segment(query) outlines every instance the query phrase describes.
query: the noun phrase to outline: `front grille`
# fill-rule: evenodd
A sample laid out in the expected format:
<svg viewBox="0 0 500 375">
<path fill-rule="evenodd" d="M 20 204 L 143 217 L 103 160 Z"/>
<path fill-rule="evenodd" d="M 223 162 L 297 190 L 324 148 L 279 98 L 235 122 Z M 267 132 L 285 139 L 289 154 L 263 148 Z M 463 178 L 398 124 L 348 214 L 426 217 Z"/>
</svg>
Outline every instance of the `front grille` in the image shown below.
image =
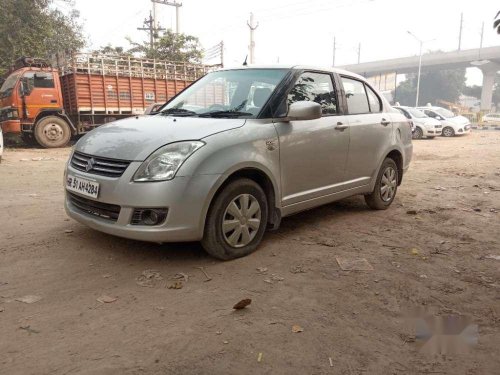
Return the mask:
<svg viewBox="0 0 500 375">
<path fill-rule="evenodd" d="M 74 151 L 71 161 L 71 166 L 74 168 L 83 172 L 110 177 L 120 177 L 129 165 L 130 161 L 111 159 L 93 156 Z"/>
<path fill-rule="evenodd" d="M 108 220 L 114 222 L 118 219 L 121 207 L 117 205 L 109 204 L 96 201 L 81 197 L 71 193 L 68 193 L 68 198 L 70 203 L 77 209 L 82 212 Z"/>
</svg>

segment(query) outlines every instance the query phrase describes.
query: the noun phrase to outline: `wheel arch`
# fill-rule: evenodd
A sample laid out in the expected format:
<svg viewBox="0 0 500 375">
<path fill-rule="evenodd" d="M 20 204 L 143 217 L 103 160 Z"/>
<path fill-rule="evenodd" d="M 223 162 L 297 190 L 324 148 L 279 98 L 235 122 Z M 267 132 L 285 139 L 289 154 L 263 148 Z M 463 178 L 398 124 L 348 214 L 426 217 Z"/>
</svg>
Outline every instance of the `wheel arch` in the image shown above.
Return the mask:
<svg viewBox="0 0 500 375">
<path fill-rule="evenodd" d="M 37 123 L 44 118 L 49 116 L 53 116 L 58 117 L 64 120 L 69 126 L 71 130 L 72 135 L 75 135 L 77 130 L 73 123 L 72 122 L 66 114 L 59 109 L 50 108 L 52 109 L 47 108 L 49 109 L 42 109 L 35 119 L 34 122 L 35 127 Z"/>
<path fill-rule="evenodd" d="M 272 229 L 277 229 L 281 221 L 281 212 L 279 208 L 279 190 L 277 184 L 266 170 L 260 166 L 248 165 L 243 165 L 222 175 L 220 180 L 208 200 L 202 216 L 202 228 L 205 228 L 207 214 L 211 207 L 214 201 L 224 188 L 230 183 L 240 178 L 247 178 L 257 183 L 264 191 L 267 198 L 269 211 L 268 224 Z"/>
<path fill-rule="evenodd" d="M 385 156 L 384 160 L 386 159 L 385 158 L 389 158 L 393 160 L 396 164 L 398 169 L 398 175 L 399 177 L 398 182 L 398 186 L 401 185 L 403 177 L 403 157 L 402 153 L 398 150 L 394 149 L 391 151 Z"/>
</svg>

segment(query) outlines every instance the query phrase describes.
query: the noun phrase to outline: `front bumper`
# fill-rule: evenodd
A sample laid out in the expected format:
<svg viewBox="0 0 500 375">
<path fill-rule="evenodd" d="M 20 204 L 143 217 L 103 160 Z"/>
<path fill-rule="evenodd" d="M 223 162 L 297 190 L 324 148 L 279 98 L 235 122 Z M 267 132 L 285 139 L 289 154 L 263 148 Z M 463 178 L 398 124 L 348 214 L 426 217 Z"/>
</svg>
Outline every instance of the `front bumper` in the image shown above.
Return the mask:
<svg viewBox="0 0 500 375">
<path fill-rule="evenodd" d="M 433 137 L 438 136 L 442 134 L 442 129 L 440 128 L 424 128 L 424 136 L 429 137 Z"/>
<path fill-rule="evenodd" d="M 121 206 L 118 218 L 115 222 L 86 213 L 72 204 L 66 192 L 65 207 L 67 215 L 79 222 L 99 231 L 121 237 L 138 240 L 154 242 L 170 242 L 197 241 L 202 239 L 206 213 L 210 200 L 222 175 L 201 175 L 186 177 L 177 177 L 170 181 L 137 183 L 131 182 L 133 175 L 141 163 L 133 161 L 120 178 L 113 178 L 84 173 L 68 166 L 67 173 L 95 181 L 100 184 L 98 202 Z M 168 216 L 162 224 L 155 226 L 131 225 L 134 208 L 159 208 L 161 207 L 168 208 Z"/>
<path fill-rule="evenodd" d="M 3 133 L 21 133 L 21 121 L 19 120 L 5 120 L 0 123 L 0 125 L 3 131 Z"/>
</svg>

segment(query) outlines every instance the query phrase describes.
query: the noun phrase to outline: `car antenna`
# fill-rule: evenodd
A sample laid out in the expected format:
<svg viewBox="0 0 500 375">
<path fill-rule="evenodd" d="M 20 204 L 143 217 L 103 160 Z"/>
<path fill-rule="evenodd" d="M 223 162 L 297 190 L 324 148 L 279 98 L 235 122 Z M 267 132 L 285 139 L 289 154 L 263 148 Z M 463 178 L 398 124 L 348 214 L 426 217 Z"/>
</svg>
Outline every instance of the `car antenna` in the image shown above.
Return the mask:
<svg viewBox="0 0 500 375">
<path fill-rule="evenodd" d="M 243 63 L 243 66 L 247 66 L 249 64 L 247 62 L 248 56 L 247 54 Z"/>
</svg>

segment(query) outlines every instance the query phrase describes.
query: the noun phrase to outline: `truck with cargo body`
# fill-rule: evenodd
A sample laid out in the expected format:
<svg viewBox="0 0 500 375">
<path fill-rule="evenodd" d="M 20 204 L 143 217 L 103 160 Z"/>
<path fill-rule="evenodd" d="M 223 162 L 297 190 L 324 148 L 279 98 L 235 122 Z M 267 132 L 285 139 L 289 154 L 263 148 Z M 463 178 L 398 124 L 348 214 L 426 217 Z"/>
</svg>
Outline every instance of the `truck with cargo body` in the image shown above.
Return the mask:
<svg viewBox="0 0 500 375">
<path fill-rule="evenodd" d="M 54 63 L 50 64 L 40 59 L 26 57 L 18 59 L 0 88 L 0 125 L 5 136 L 20 135 L 26 143 L 34 143 L 46 148 L 62 147 L 68 144 L 72 136 L 83 134 L 99 125 L 131 116 L 142 114 L 153 103 L 165 103 L 193 82 L 215 67 L 206 65 L 174 62 L 125 56 L 115 56 L 79 53 L 63 59 L 58 58 Z"/>
</svg>

